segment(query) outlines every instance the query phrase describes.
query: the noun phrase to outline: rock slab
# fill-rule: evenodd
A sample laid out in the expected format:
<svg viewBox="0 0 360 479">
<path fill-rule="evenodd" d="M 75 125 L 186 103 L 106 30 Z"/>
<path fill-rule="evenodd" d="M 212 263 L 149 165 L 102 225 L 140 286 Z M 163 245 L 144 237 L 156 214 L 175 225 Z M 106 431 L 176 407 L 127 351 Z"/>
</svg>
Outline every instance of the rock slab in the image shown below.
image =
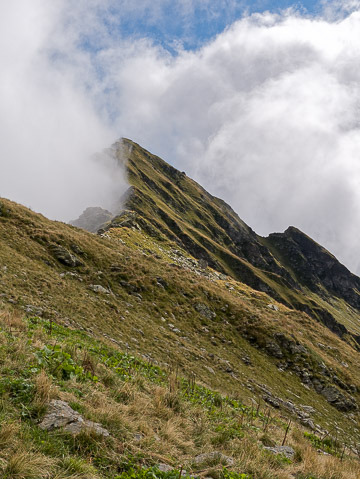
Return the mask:
<svg viewBox="0 0 360 479">
<path fill-rule="evenodd" d="M 40 428 L 44 430 L 50 431 L 61 428 L 65 431 L 75 435 L 85 431 L 90 431 L 107 438 L 109 436 L 109 432 L 99 424 L 85 419 L 76 411 L 71 408 L 67 402 L 59 400 L 52 400 L 49 404 L 48 411 L 39 425 Z"/>
</svg>

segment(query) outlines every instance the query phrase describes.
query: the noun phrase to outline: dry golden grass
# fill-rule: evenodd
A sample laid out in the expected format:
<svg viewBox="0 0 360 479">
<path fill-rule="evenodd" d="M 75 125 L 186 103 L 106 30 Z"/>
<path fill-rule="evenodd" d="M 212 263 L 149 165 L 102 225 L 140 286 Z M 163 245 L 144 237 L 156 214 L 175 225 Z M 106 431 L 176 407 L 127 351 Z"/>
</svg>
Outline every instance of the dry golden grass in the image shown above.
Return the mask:
<svg viewBox="0 0 360 479">
<path fill-rule="evenodd" d="M 49 457 L 25 450 L 19 450 L 10 455 L 10 456 L 2 466 L 1 472 L 6 479 L 50 479 L 55 468 L 55 460 L 49 458 Z"/>
<path fill-rule="evenodd" d="M 45 406 L 52 399 L 56 398 L 58 394 L 57 387 L 53 383 L 44 370 L 41 370 L 39 374 L 35 376 L 34 380 L 35 392 L 33 401 L 35 405 L 41 406 Z"/>
<path fill-rule="evenodd" d="M 26 330 L 27 326 L 21 314 L 17 312 L 11 311 L 0 311 L 0 324 L 3 329 L 8 332 L 13 334 L 20 333 Z"/>
<path fill-rule="evenodd" d="M 340 458 L 321 454 L 307 444 L 302 446 L 297 445 L 297 450 L 301 457 L 301 462 L 297 465 L 292 467 L 294 473 L 306 475 L 310 474 L 315 477 L 330 479 L 359 479 L 359 465 L 357 461 L 346 460 L 342 461 Z"/>
<path fill-rule="evenodd" d="M 11 338 L 6 341 L 6 348 L 7 352 L 6 356 L 3 361 L 3 367 L 15 370 L 22 371 L 26 362 L 28 358 L 28 341 L 25 336 L 21 336 L 17 341 L 13 341 Z"/>
<path fill-rule="evenodd" d="M 7 422 L 0 425 L 0 449 L 3 451 L 10 450 L 14 450 L 16 446 L 18 440 L 18 436 L 20 431 L 20 426 L 18 422 Z"/>
</svg>

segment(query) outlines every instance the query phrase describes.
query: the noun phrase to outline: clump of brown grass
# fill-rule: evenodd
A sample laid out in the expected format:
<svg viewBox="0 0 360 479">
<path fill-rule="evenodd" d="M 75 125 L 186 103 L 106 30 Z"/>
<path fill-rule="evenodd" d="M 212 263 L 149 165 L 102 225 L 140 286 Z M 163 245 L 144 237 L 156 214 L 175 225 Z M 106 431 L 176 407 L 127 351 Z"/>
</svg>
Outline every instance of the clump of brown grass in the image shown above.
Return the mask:
<svg viewBox="0 0 360 479">
<path fill-rule="evenodd" d="M 359 464 L 348 460 L 346 461 L 342 461 L 338 458 L 332 456 L 319 454 L 315 449 L 308 445 L 302 449 L 302 461 L 298 468 L 298 471 L 318 477 L 329 479 L 357 479 L 359 476 Z"/>
<path fill-rule="evenodd" d="M 135 400 L 137 396 L 137 390 L 136 386 L 131 383 L 126 383 L 121 384 L 121 385 L 117 388 L 112 391 L 112 395 L 117 402 L 125 404 L 130 404 L 135 401 Z"/>
<path fill-rule="evenodd" d="M 252 474 L 259 479 L 289 479 L 289 472 L 284 470 L 282 465 L 273 457 L 264 453 L 264 452 L 255 439 L 250 436 L 240 440 L 235 440 L 231 442 L 229 451 L 234 458 L 235 458 L 237 470 Z"/>
<path fill-rule="evenodd" d="M 25 331 L 27 328 L 27 326 L 21 315 L 17 312 L 3 311 L 0 314 L 0 324 L 4 329 L 6 331 L 10 333 L 17 333 Z"/>
<path fill-rule="evenodd" d="M 153 389 L 152 403 L 153 413 L 154 414 L 162 420 L 166 420 L 173 416 L 173 411 L 168 406 L 166 397 L 168 393 L 167 389 L 163 387 L 158 386 Z"/>
<path fill-rule="evenodd" d="M 182 421 L 182 418 L 174 417 L 162 423 L 158 432 L 159 437 L 161 438 L 166 445 L 167 448 L 173 450 L 172 455 L 176 455 L 174 449 L 176 449 L 178 453 L 185 454 L 192 450 L 194 448 L 191 436 L 191 430 L 189 426 Z"/>
<path fill-rule="evenodd" d="M 55 464 L 54 460 L 34 452 L 22 450 L 18 450 L 18 451 L 10 455 L 10 457 L 0 465 L 0 471 L 6 479 L 47 479 L 51 477 Z"/>
<path fill-rule="evenodd" d="M 19 424 L 14 422 L 8 422 L 6 423 L 2 423 L 0 429 L 0 449 L 3 451 L 7 449 L 13 449 L 17 442 L 17 437 L 19 433 L 20 429 Z"/>
<path fill-rule="evenodd" d="M 37 418 L 41 417 L 45 413 L 46 407 L 51 400 L 58 396 L 58 391 L 57 387 L 53 385 L 52 381 L 47 375 L 44 370 L 41 370 L 39 374 L 35 376 L 34 381 L 34 395 L 31 404 L 32 417 Z"/>
<path fill-rule="evenodd" d="M 35 393 L 34 394 L 33 403 L 39 406 L 44 406 L 49 403 L 51 399 L 54 399 L 57 395 L 57 389 L 50 378 L 49 378 L 44 370 L 41 370 L 39 374 L 34 378 Z"/>
<path fill-rule="evenodd" d="M 105 400 L 102 405 L 95 407 L 88 408 L 91 418 L 99 422 L 104 426 L 108 428 L 112 434 L 116 436 L 121 438 L 122 440 L 130 438 L 129 432 L 132 428 L 130 424 L 128 419 L 124 413 L 124 410 L 122 406 L 116 403 Z"/>
<path fill-rule="evenodd" d="M 6 357 L 4 358 L 3 367 L 21 371 L 23 370 L 24 366 L 27 362 L 29 357 L 28 342 L 27 337 L 19 337 L 15 341 L 11 340 L 7 342 L 5 346 L 6 350 Z"/>
</svg>

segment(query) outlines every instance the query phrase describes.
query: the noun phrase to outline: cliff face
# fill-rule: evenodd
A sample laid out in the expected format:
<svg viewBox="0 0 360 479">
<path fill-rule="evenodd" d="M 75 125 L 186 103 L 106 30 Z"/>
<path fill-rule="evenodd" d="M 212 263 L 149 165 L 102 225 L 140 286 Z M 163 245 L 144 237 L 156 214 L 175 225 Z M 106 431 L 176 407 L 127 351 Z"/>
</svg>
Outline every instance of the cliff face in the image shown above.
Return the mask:
<svg viewBox="0 0 360 479">
<path fill-rule="evenodd" d="M 312 291 L 321 295 L 334 295 L 344 300 L 355 308 L 360 309 L 360 279 L 353 274 L 330 253 L 325 249 L 295 227 L 290 227 L 282 234 L 277 233 L 271 234 L 268 238 L 269 243 L 274 247 L 274 254 L 278 256 L 278 259 L 284 262 L 299 282 L 305 285 Z"/>
</svg>

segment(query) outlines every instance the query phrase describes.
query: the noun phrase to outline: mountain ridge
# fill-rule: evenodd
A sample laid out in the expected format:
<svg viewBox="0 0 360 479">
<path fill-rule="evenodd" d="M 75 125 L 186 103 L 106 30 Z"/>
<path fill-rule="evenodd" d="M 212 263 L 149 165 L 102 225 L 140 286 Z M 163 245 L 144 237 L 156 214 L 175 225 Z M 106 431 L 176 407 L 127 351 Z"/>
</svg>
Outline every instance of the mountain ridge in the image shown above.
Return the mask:
<svg viewBox="0 0 360 479">
<path fill-rule="evenodd" d="M 354 344 L 360 343 L 360 325 L 353 321 L 353 312 L 343 315 L 334 315 L 331 306 L 332 300 L 344 301 L 357 311 L 360 307 L 360 280 L 345 267 L 329 252 L 297 228 L 291 226 L 283 233 L 274 233 L 262 238 L 242 221 L 230 205 L 212 195 L 185 174 L 130 140 L 122 139 L 113 145 L 112 151 L 127 172 L 130 185 L 124 204 L 124 211 L 102 226 L 101 231 L 107 231 L 113 228 L 135 224 L 154 237 L 165 238 L 176 242 L 195 258 L 205 261 L 213 268 L 268 294 L 285 305 L 308 313 L 315 319 L 321 321 L 341 337 L 348 339 Z M 318 268 L 321 273 L 315 274 L 314 269 Z"/>
</svg>

